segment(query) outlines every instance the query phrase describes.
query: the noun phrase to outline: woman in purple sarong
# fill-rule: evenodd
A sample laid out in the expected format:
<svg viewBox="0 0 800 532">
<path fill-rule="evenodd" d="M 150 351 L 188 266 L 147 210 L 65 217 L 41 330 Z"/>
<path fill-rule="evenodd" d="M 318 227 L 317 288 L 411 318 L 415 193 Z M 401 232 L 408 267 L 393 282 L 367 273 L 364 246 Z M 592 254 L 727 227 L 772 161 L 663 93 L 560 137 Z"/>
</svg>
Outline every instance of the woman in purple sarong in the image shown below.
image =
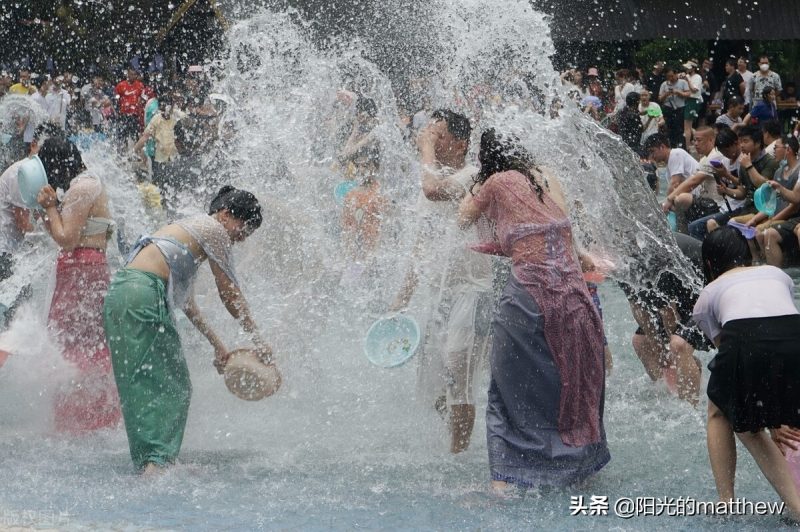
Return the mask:
<svg viewBox="0 0 800 532">
<path fill-rule="evenodd" d="M 461 204 L 460 221 L 466 227 L 483 216 L 494 224 L 494 242 L 481 244 L 478 249 L 512 257 L 512 271 L 493 320 L 494 337 L 491 358 L 491 380 L 487 410 L 487 436 L 492 488 L 502 492 L 510 483 L 525 487 L 570 485 L 589 477 L 610 461 L 603 424 L 604 380 L 603 329 L 601 319 L 589 295 L 573 245 L 571 225 L 567 215 L 563 196 L 556 180 L 548 177 L 532 163 L 531 157 L 511 140 L 490 129 L 482 133 L 479 156 L 481 168 L 472 191 Z"/>
</svg>

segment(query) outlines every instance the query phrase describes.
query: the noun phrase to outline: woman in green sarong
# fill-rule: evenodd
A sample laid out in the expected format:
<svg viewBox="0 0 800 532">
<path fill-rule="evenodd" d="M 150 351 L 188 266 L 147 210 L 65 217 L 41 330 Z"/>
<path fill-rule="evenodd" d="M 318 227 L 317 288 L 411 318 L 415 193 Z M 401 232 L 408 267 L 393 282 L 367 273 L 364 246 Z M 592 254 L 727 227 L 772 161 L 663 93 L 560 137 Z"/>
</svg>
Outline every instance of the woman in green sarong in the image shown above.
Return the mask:
<svg viewBox="0 0 800 532">
<path fill-rule="evenodd" d="M 221 374 L 229 357 L 227 349 L 201 315 L 192 295 L 192 287 L 199 265 L 208 258 L 221 300 L 230 313 L 250 336 L 264 362 L 271 365 L 272 351 L 260 334 L 238 285 L 232 263 L 232 244 L 246 239 L 262 222 L 261 207 L 253 194 L 227 186 L 222 188 L 211 203 L 209 214 L 179 220 L 138 241 L 129 258 L 126 267 L 117 272 L 109 288 L 104 307 L 104 324 L 133 462 L 137 469 L 146 473 L 173 462 L 180 450 L 190 402 L 191 384 L 173 314 L 176 308 L 182 309 L 190 320 L 212 345 L 215 351 L 214 365 Z"/>
</svg>

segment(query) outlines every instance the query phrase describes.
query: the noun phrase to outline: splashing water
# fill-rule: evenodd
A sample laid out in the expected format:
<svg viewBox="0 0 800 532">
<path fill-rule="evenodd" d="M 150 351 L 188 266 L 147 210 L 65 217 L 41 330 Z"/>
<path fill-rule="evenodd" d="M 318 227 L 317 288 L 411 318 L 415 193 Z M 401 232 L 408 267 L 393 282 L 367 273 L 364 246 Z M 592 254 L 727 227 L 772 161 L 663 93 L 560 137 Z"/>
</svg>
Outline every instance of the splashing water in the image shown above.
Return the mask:
<svg viewBox="0 0 800 532">
<path fill-rule="evenodd" d="M 585 485 L 565 490 L 535 490 L 505 501 L 486 495 L 488 476 L 484 428 L 479 414 L 469 451 L 453 458 L 447 451 L 444 422 L 419 397 L 414 361 L 392 371 L 371 366 L 362 355 L 361 342 L 370 323 L 385 311 L 402 282 L 416 235 L 415 208 L 420 172 L 417 156 L 398 127 L 397 78 L 419 72 L 393 72 L 391 79 L 368 58 L 383 47 L 342 36 L 320 51 L 293 12 L 260 11 L 236 23 L 228 33 L 229 54 L 215 90 L 232 98 L 223 121 L 231 123 L 232 139 L 206 157 L 200 190 L 177 205 L 179 214 L 196 213 L 221 182 L 254 191 L 264 206 L 265 224 L 237 249 L 237 273 L 257 320 L 275 350 L 284 385 L 275 396 L 257 404 L 240 401 L 228 393 L 212 366 L 213 352 L 182 315 L 177 316 L 195 391 L 179 465 L 155 479 L 138 479 L 132 472 L 122 429 L 71 439 L 53 437 L 47 428 L 48 390 L 68 372 L 44 334 L 47 287 L 56 250 L 43 235 L 34 235 L 18 259 L 15 276 L 0 288 L 2 298 L 13 298 L 15 288 L 32 282 L 38 294 L 0 342 L 15 353 L 0 371 L 0 527 L 8 515 L 17 524 L 60 528 L 255 529 L 269 528 L 346 529 L 605 528 L 628 525 L 614 517 L 569 517 L 570 496 L 660 496 L 716 499 L 706 455 L 703 416 L 650 383 L 629 345 L 634 323 L 621 292 L 609 282 L 602 287 L 608 339 L 617 361 L 606 394 L 606 425 L 613 462 Z M 425 5 L 435 33 L 402 32 L 404 16 L 413 25 L 414 3 L 386 2 L 393 37 L 413 49 L 429 44 L 427 94 L 432 106 L 465 111 L 476 124 L 470 155 L 473 162 L 480 131 L 491 126 L 516 134 L 540 163 L 562 178 L 580 239 L 591 241 L 617 264 L 616 278 L 640 287 L 644 272 L 670 270 L 690 284 L 693 280 L 646 185 L 636 159 L 614 135 L 589 122 L 567 103 L 555 119 L 550 112 L 567 100 L 548 57 L 554 52 L 545 17 L 522 1 L 436 0 Z M 348 133 L 349 116 L 336 91 L 354 86 L 377 104 L 381 191 L 390 201 L 382 221 L 382 236 L 370 262 L 356 269 L 342 250 L 340 215 L 332 192 L 343 177 L 335 159 Z M 125 220 L 128 238 L 157 228 L 165 215 L 146 211 L 129 171 L 109 144 L 97 144 L 84 153 L 88 167 L 105 181 L 116 217 Z M 246 338 L 225 311 L 206 267 L 197 282 L 197 301 L 229 349 L 248 346 Z M 754 501 L 776 498 L 745 454 L 736 485 Z M 633 519 L 633 528 L 723 528 L 722 522 L 698 517 L 687 520 Z M 737 519 L 739 528 L 759 529 L 771 517 Z M 479 408 L 484 407 L 488 376 L 484 370 L 476 392 Z M 110 264 L 117 268 L 121 258 L 112 249 Z"/>
</svg>

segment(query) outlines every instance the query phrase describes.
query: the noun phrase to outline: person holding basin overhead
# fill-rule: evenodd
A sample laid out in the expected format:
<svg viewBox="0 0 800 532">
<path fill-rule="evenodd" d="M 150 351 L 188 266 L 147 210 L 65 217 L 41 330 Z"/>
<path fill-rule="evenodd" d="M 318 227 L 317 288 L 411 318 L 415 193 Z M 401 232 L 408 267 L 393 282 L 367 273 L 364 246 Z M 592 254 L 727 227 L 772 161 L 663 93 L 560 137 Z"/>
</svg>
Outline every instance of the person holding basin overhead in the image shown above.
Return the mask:
<svg viewBox="0 0 800 532">
<path fill-rule="evenodd" d="M 563 196 L 557 180 L 537 166 L 515 138 L 488 129 L 482 133 L 479 152 L 480 170 L 470 193 L 461 204 L 459 217 L 462 228 L 471 225 L 484 216 L 495 225 L 493 241 L 480 247 L 512 257 L 512 273 L 495 312 L 490 363 L 491 377 L 487 410 L 487 442 L 493 490 L 503 493 L 512 484 L 527 487 L 571 485 L 584 480 L 604 467 L 610 459 L 603 423 L 604 381 L 604 336 L 601 318 L 593 303 L 584 281 Z"/>
<path fill-rule="evenodd" d="M 41 143 L 54 133 L 56 126 L 48 123 L 37 126 L 31 145 L 29 156 L 13 163 L 0 173 L 0 282 L 10 278 L 14 273 L 14 259 L 27 233 L 33 232 L 35 228 L 30 212 L 40 206 L 37 201 L 39 189 L 48 181 L 41 172 L 42 166 L 31 157 L 37 154 Z M 31 286 L 25 285 L 14 299 L 4 316 L 0 317 L 0 331 L 9 325 L 20 305 L 31 296 Z M 39 179 L 26 180 L 27 175 L 24 169 L 21 180 L 19 171 L 22 166 L 26 166 L 38 174 Z M 21 182 L 24 188 L 19 188 Z"/>
<path fill-rule="evenodd" d="M 85 167 L 78 148 L 63 136 L 54 136 L 44 141 L 32 163 L 40 160 L 48 184 L 39 190 L 37 200 L 43 211 L 45 228 L 60 248 L 56 269 L 56 284 L 48 315 L 48 327 L 61 346 L 64 359 L 71 363 L 77 370 L 73 379 L 55 394 L 55 429 L 64 432 L 81 432 L 117 425 L 120 417 L 118 398 L 111 373 L 111 364 L 102 324 L 102 307 L 109 281 L 109 272 L 106 257 L 107 243 L 116 225 L 111 219 L 106 190 L 98 178 Z M 57 189 L 65 193 L 59 202 Z"/>
<path fill-rule="evenodd" d="M 193 298 L 193 285 L 200 264 L 208 260 L 221 299 L 229 313 L 237 320 L 256 346 L 256 353 L 264 363 L 272 365 L 272 350 L 262 337 L 239 287 L 232 262 L 232 244 L 244 240 L 262 224 L 261 205 L 252 193 L 225 185 L 211 202 L 208 214 L 181 219 L 139 239 L 131 253 L 125 267 L 117 272 L 109 289 L 104 308 L 104 321 L 133 463 L 138 470 L 149 473 L 174 461 L 179 452 L 187 419 L 191 393 L 191 382 L 173 312 L 181 308 L 195 327 L 208 339 L 215 351 L 214 367 L 222 374 L 231 354 L 201 314 Z"/>
</svg>

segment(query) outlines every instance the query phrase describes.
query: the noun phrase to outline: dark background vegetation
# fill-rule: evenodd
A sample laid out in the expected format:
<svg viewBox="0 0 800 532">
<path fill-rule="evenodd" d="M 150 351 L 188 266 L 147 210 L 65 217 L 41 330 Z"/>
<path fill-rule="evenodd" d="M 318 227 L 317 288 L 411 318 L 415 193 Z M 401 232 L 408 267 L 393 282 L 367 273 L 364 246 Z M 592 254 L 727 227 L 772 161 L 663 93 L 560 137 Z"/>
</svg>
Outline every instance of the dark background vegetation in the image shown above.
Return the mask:
<svg viewBox="0 0 800 532">
<path fill-rule="evenodd" d="M 409 30 L 424 35 L 437 31 L 431 24 L 432 3 L 421 0 L 207 0 L 6 0 L 0 3 L 0 63 L 15 70 L 19 59 L 30 56 L 34 71 L 45 72 L 52 57 L 54 69 L 80 72 L 99 71 L 114 75 L 138 53 L 146 64 L 152 53 L 161 52 L 173 70 L 204 62 L 224 52 L 223 42 L 224 18 L 238 18 L 260 7 L 291 8 L 306 22 L 303 26 L 322 47 L 332 44 L 331 36 L 338 34 L 358 35 L 366 44 L 365 54 L 395 79 L 398 75 L 420 76 L 436 66 L 426 59 L 435 55 L 424 38 L 406 39 Z M 773 67 L 785 81 L 800 78 L 800 41 L 794 39 L 800 14 L 800 2 L 792 0 L 761 0 L 757 2 L 719 2 L 675 0 L 601 0 L 581 2 L 558 0 L 531 0 L 532 4 L 552 15 L 552 31 L 557 51 L 554 61 L 557 68 L 596 66 L 607 73 L 619 68 L 639 65 L 648 71 L 656 58 L 679 64 L 692 57 L 714 57 L 716 69 L 721 75 L 725 58 L 744 56 L 755 60 L 760 52 L 771 55 Z M 186 9 L 180 18 L 175 14 Z"/>
</svg>

